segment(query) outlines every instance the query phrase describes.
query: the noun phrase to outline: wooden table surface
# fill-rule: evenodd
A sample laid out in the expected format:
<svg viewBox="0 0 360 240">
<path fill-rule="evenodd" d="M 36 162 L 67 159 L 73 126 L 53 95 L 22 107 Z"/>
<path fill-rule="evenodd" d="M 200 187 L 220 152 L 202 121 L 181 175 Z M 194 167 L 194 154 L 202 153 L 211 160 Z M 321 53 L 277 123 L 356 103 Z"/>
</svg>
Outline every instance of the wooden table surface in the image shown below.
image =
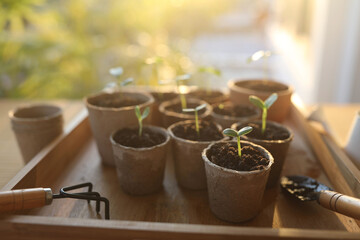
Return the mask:
<svg viewBox="0 0 360 240">
<path fill-rule="evenodd" d="M 11 128 L 10 121 L 8 117 L 8 111 L 25 104 L 38 103 L 42 101 L 16 100 L 9 100 L 5 99 L 0 101 L 0 180 L 0 188 L 4 186 L 24 165 L 17 145 L 16 140 Z M 356 112 L 360 110 L 360 104 L 350 104 L 344 105 L 328 104 L 321 105 L 325 119 L 329 126 L 332 134 L 340 145 L 344 147 L 350 127 Z M 66 125 L 84 106 L 81 100 L 52 100 L 46 102 L 60 106 L 64 112 L 64 119 Z"/>
</svg>

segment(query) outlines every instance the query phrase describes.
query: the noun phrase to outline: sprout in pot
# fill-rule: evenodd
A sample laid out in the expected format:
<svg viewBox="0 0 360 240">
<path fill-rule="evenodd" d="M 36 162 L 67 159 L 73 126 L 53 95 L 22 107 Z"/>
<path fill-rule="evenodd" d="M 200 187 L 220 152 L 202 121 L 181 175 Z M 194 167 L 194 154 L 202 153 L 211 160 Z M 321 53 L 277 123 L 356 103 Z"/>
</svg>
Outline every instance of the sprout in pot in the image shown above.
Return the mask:
<svg viewBox="0 0 360 240">
<path fill-rule="evenodd" d="M 236 131 L 232 129 L 228 128 L 223 131 L 223 134 L 230 137 L 235 137 L 237 140 L 238 151 L 238 155 L 241 159 L 241 151 L 240 136 L 246 135 L 246 134 L 250 133 L 253 129 L 252 127 L 248 126 L 247 126 L 237 131 Z"/>
<path fill-rule="evenodd" d="M 196 131 L 198 135 L 200 134 L 199 125 L 198 112 L 203 109 L 207 106 L 207 104 L 203 104 L 201 105 L 200 105 L 194 108 L 186 108 L 182 110 L 185 112 L 194 112 L 195 114 L 195 121 Z"/>
<path fill-rule="evenodd" d="M 277 100 L 278 96 L 276 93 L 272 93 L 265 101 L 263 101 L 259 98 L 253 95 L 252 94 L 249 98 L 250 102 L 262 110 L 262 131 L 261 129 L 262 134 L 264 134 L 266 129 L 266 122 L 267 114 L 268 110 L 276 100 Z"/>
<path fill-rule="evenodd" d="M 99 107 L 112 108 L 119 108 L 123 107 L 139 105 L 145 102 L 137 97 L 135 97 L 133 93 L 129 93 L 123 90 L 124 87 L 134 82 L 133 78 L 128 78 L 124 79 L 121 77 L 123 73 L 123 68 L 119 67 L 109 69 L 109 73 L 117 79 L 117 82 L 112 82 L 106 85 L 104 92 L 106 93 L 96 99 L 92 100 L 91 104 Z"/>
<path fill-rule="evenodd" d="M 237 141 L 222 141 L 213 143 L 203 150 L 202 157 L 205 164 L 209 201 L 210 208 L 215 215 L 221 219 L 232 222 L 242 222 L 250 219 L 256 216 L 261 208 L 262 198 L 273 161 L 273 157 L 265 148 L 247 141 L 240 141 L 240 137 L 250 133 L 252 129 L 249 125 L 237 131 L 230 129 L 226 129 L 222 132 L 228 136 L 237 138 Z"/>
<path fill-rule="evenodd" d="M 150 113 L 149 107 L 146 107 L 142 113 L 138 105 L 135 109 L 135 114 L 138 120 L 139 126 L 138 128 L 123 128 L 112 134 L 111 139 L 112 146 L 116 168 L 120 184 L 124 191 L 131 194 L 138 195 L 153 193 L 161 189 L 164 175 L 165 162 L 168 143 L 170 142 L 170 137 L 166 129 L 154 126 L 149 126 L 143 127 L 142 122 Z"/>
</svg>

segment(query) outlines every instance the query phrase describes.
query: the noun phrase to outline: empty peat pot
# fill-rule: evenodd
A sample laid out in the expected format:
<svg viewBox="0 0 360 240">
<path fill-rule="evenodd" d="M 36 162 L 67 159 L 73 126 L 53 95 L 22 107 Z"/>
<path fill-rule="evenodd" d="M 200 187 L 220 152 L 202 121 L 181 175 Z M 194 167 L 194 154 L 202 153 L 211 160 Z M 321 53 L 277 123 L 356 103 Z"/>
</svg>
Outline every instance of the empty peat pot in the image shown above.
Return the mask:
<svg viewBox="0 0 360 240">
<path fill-rule="evenodd" d="M 120 129 L 112 134 L 110 140 L 112 144 L 112 148 L 115 161 L 116 169 L 119 181 L 122 188 L 127 193 L 135 195 L 141 195 L 153 193 L 161 189 L 163 181 L 165 168 L 167 151 L 170 140 L 170 137 L 166 129 L 154 126 L 145 126 L 143 130 L 143 134 L 156 135 L 160 140 L 158 144 L 148 147 L 130 147 L 119 143 L 119 138 L 124 139 L 117 134 L 124 129 Z M 137 132 L 138 128 L 132 128 Z"/>
<path fill-rule="evenodd" d="M 213 120 L 219 124 L 224 128 L 229 128 L 232 124 L 237 123 L 242 123 L 258 119 L 260 116 L 260 111 L 259 109 L 254 107 L 254 106 L 242 104 L 238 105 L 235 105 L 230 102 L 225 102 L 227 103 L 219 104 L 215 104 L 212 106 L 213 110 L 211 114 Z"/>
<path fill-rule="evenodd" d="M 272 93 L 277 93 L 278 97 L 277 101 L 272 105 L 271 109 L 268 113 L 268 119 L 279 122 L 283 121 L 287 117 L 291 104 L 291 96 L 293 92 L 293 88 L 289 86 L 279 82 L 268 80 L 257 80 L 232 80 L 228 82 L 228 87 L 230 90 L 230 101 L 235 104 L 251 104 L 249 101 L 249 96 L 254 95 L 264 100 L 268 98 Z"/>
<path fill-rule="evenodd" d="M 12 128 L 15 134 L 23 159 L 25 163 L 29 162 L 38 152 L 58 136 L 62 134 L 63 128 L 63 117 L 61 108 L 53 105 L 41 104 L 37 105 L 31 105 L 18 108 L 9 112 L 9 117 L 11 121 Z"/>
<path fill-rule="evenodd" d="M 209 153 L 214 149 L 211 149 L 229 143 L 233 143 L 235 147 L 237 143 L 236 141 L 222 141 L 220 142 L 213 143 L 203 150 L 202 156 L 205 166 L 208 190 L 209 203 L 212 211 L 218 218 L 231 222 L 241 222 L 249 220 L 255 217 L 261 209 L 261 204 L 266 184 L 271 167 L 273 163 L 273 157 L 267 150 L 260 146 L 246 141 L 241 141 L 241 147 L 251 146 L 260 152 L 261 156 L 268 159 L 268 165 L 261 170 L 245 171 L 239 171 L 219 166 L 211 161 L 211 157 Z"/>
<path fill-rule="evenodd" d="M 188 93 L 188 96 L 192 98 L 202 100 L 210 104 L 221 103 L 227 101 L 229 98 L 229 96 L 223 92 L 219 90 L 213 90 L 215 89 L 208 90 L 202 89 L 198 89 Z"/>
<path fill-rule="evenodd" d="M 117 129 L 125 127 L 137 126 L 138 122 L 135 113 L 135 106 L 138 105 L 142 111 L 148 106 L 152 105 L 154 101 L 153 97 L 149 94 L 144 92 L 136 92 L 124 91 L 122 92 L 106 93 L 104 92 L 90 96 L 85 99 L 85 103 L 88 110 L 91 129 L 97 145 L 97 147 L 103 163 L 107 165 L 113 166 L 115 165 L 113 157 L 111 143 L 109 139 L 111 134 Z M 144 120 L 144 124 L 151 120 L 151 112 L 149 117 Z"/>
<path fill-rule="evenodd" d="M 249 133 L 249 134 L 241 136 L 241 138 L 247 141 L 252 142 L 261 146 L 268 150 L 272 155 L 274 159 L 274 163 L 271 170 L 268 180 L 267 187 L 272 187 L 276 186 L 279 181 L 283 167 L 288 151 L 290 144 L 293 139 L 293 134 L 291 130 L 283 125 L 272 121 L 267 121 L 267 130 L 268 126 L 278 130 L 282 132 L 284 137 L 281 139 L 268 140 L 262 139 L 258 139 L 252 136 L 255 131 Z M 257 120 L 259 121 L 254 121 L 242 124 L 236 123 L 231 126 L 232 129 L 238 130 L 246 126 L 250 126 L 254 127 L 253 123 L 261 129 L 261 124 L 262 124 L 261 120 Z"/>
<path fill-rule="evenodd" d="M 188 120 L 176 123 L 172 125 L 167 129 L 173 140 L 172 143 L 172 153 L 174 161 L 175 173 L 178 184 L 183 187 L 188 189 L 197 190 L 206 189 L 206 178 L 205 174 L 204 163 L 201 156 L 203 149 L 207 147 L 210 143 L 221 140 L 225 139 L 221 132 L 222 130 L 221 126 L 217 124 L 213 124 L 213 128 L 217 129 L 219 134 L 217 139 L 211 140 L 202 141 L 194 140 L 189 140 L 182 137 L 177 136 L 176 132 L 176 128 L 181 127 L 192 125 L 196 125 L 194 120 Z M 205 121 L 200 121 L 200 126 Z"/>
<path fill-rule="evenodd" d="M 162 119 L 163 127 L 167 128 L 172 124 L 181 121 L 194 119 L 194 114 L 192 113 L 190 114 L 181 112 L 182 109 L 180 99 L 175 99 L 173 100 L 164 102 L 160 104 L 159 109 L 162 115 Z M 212 111 L 212 109 L 211 105 L 207 104 L 205 110 L 201 110 L 199 113 L 199 119 L 209 119 Z M 194 108 L 198 106 L 206 103 L 207 102 L 201 100 L 188 98 L 187 101 L 187 108 Z M 179 111 L 177 111 L 173 110 L 175 109 Z"/>
</svg>

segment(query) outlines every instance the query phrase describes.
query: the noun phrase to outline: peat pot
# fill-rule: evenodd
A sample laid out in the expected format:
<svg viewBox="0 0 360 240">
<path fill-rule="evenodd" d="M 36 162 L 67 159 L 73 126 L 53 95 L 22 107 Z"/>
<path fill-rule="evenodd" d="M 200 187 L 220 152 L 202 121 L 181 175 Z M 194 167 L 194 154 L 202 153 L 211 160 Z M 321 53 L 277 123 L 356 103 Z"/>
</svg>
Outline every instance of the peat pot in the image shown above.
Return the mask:
<svg viewBox="0 0 360 240">
<path fill-rule="evenodd" d="M 174 134 L 173 129 L 177 126 L 191 123 L 195 124 L 195 120 L 188 120 L 186 121 L 182 121 L 171 125 L 168 129 L 168 131 L 173 141 L 172 148 L 172 153 L 174 161 L 175 173 L 178 184 L 183 187 L 188 189 L 197 190 L 206 189 L 206 178 L 205 174 L 204 163 L 201 155 L 203 150 L 210 144 L 216 141 L 197 141 L 189 140 L 179 137 Z M 222 130 L 221 126 L 217 124 L 217 128 L 221 131 Z"/>
<path fill-rule="evenodd" d="M 144 126 L 154 132 L 159 133 L 165 137 L 165 141 L 160 144 L 150 147 L 139 148 L 129 147 L 120 144 L 115 141 L 114 137 L 117 131 L 113 133 L 110 139 L 112 146 L 113 153 L 115 161 L 117 175 L 122 189 L 126 192 L 133 195 L 141 195 L 153 193 L 161 189 L 163 181 L 165 168 L 167 151 L 170 140 L 170 136 L 166 130 L 160 127 L 152 126 Z"/>
<path fill-rule="evenodd" d="M 232 80 L 228 82 L 228 86 L 230 90 L 230 101 L 234 104 L 251 104 L 249 101 L 249 96 L 254 95 L 264 100 L 269 97 L 273 93 L 277 93 L 278 97 L 277 101 L 273 104 L 268 112 L 267 118 L 274 121 L 278 122 L 282 122 L 287 116 L 290 109 L 291 103 L 291 96 L 293 92 L 293 88 L 282 83 L 274 81 L 268 80 L 257 80 Z"/>
<path fill-rule="evenodd" d="M 188 96 L 192 98 L 202 100 L 210 104 L 212 104 L 221 103 L 229 100 L 229 96 L 221 91 L 219 90 L 211 90 L 197 89 L 188 93 Z"/>
<path fill-rule="evenodd" d="M 11 121 L 12 128 L 15 134 L 23 159 L 25 163 L 29 162 L 38 152 L 58 136 L 62 134 L 63 128 L 63 117 L 61 108 L 53 105 L 41 104 L 37 105 L 31 105 L 18 108 L 9 112 L 9 117 Z"/>
<path fill-rule="evenodd" d="M 291 141 L 292 141 L 294 136 L 291 130 L 283 125 L 271 121 L 267 121 L 267 125 L 274 126 L 287 132 L 289 136 L 288 138 L 281 140 L 267 140 L 257 139 L 253 138 L 248 135 L 241 136 L 241 138 L 247 141 L 252 142 L 261 146 L 268 150 L 272 155 L 274 159 L 274 163 L 271 170 L 268 180 L 267 187 L 272 187 L 276 186 L 279 181 L 281 174 Z M 230 127 L 237 130 L 243 127 L 247 126 L 247 123 L 242 124 L 236 123 Z M 257 124 L 262 124 L 261 120 L 256 121 L 251 122 Z"/>
<path fill-rule="evenodd" d="M 150 108 L 154 101 L 153 97 L 149 94 L 144 92 L 136 92 L 124 91 L 122 92 L 106 93 L 104 92 L 90 96 L 85 99 L 85 103 L 88 110 L 91 129 L 95 139 L 99 153 L 104 164 L 112 166 L 115 165 L 113 157 L 111 143 L 109 139 L 111 134 L 116 130 L 125 127 L 138 126 L 138 121 L 135 114 L 135 106 L 138 104 L 142 112 L 148 105 Z M 125 98 L 132 101 L 136 104 L 122 107 L 111 107 L 111 102 L 118 102 Z M 151 121 L 151 111 L 149 117 L 144 120 L 145 124 Z"/>
<path fill-rule="evenodd" d="M 241 104 L 242 105 L 238 105 L 239 108 L 243 107 L 252 109 L 254 111 L 253 113 L 249 115 L 239 116 L 235 116 L 225 115 L 217 113 L 214 111 L 219 104 L 213 105 L 213 110 L 211 114 L 213 120 L 222 126 L 223 129 L 231 127 L 232 124 L 237 123 L 242 123 L 258 119 L 260 116 L 260 110 L 254 106 Z M 235 105 L 230 102 L 228 102 L 222 104 L 224 109 L 230 110 L 231 112 Z"/>
<path fill-rule="evenodd" d="M 273 160 L 272 155 L 267 150 L 260 146 L 246 141 L 241 141 L 242 147 L 250 145 L 259 150 L 265 158 L 269 159 L 269 164 L 263 170 L 245 171 L 238 171 L 222 167 L 215 164 L 209 160 L 207 153 L 214 145 L 227 143 L 225 141 L 212 143 L 203 151 L 202 156 L 205 166 L 208 190 L 209 204 L 212 212 L 220 219 L 231 222 L 241 222 L 249 220 L 255 217 L 261 209 L 261 204 L 266 184 Z"/>
</svg>

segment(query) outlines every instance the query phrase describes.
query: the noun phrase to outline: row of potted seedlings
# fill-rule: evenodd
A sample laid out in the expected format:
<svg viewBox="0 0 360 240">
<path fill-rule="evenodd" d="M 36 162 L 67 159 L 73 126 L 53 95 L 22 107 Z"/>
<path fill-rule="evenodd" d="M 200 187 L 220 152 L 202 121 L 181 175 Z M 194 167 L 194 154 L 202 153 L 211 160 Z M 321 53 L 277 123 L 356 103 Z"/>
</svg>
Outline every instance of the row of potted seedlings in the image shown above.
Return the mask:
<svg viewBox="0 0 360 240">
<path fill-rule="evenodd" d="M 202 100 L 171 92 L 150 93 L 120 90 L 110 93 L 102 93 L 91 96 L 86 99 L 90 123 L 102 161 L 107 165 L 115 166 L 121 186 L 126 193 L 138 195 L 148 194 L 159 190 L 162 186 L 166 161 L 166 153 L 171 141 L 177 182 L 182 187 L 195 190 L 208 189 L 210 207 L 214 214 L 222 219 L 233 222 L 240 222 L 253 218 L 260 209 L 263 194 L 266 186 L 274 186 L 278 181 L 289 145 L 293 137 L 291 131 L 281 124 L 267 120 L 273 110 L 279 108 L 286 114 L 290 105 L 281 106 L 285 94 L 291 93 L 291 88 L 274 81 L 244 81 L 230 82 L 230 102 L 223 102 L 226 97 L 221 98 L 214 94 L 221 102 L 212 102 L 212 105 Z M 254 91 L 259 96 L 271 96 L 265 100 L 250 95 Z M 200 91 L 202 96 L 209 97 L 208 93 Z M 183 76 L 176 80 L 183 81 L 188 77 Z M 274 120 L 284 120 L 277 116 Z M 154 125 L 143 125 L 145 123 L 153 123 Z M 229 140 L 230 136 L 237 140 Z M 257 120 L 261 114 L 262 120 Z M 251 103 L 256 106 L 247 105 Z"/>
</svg>

